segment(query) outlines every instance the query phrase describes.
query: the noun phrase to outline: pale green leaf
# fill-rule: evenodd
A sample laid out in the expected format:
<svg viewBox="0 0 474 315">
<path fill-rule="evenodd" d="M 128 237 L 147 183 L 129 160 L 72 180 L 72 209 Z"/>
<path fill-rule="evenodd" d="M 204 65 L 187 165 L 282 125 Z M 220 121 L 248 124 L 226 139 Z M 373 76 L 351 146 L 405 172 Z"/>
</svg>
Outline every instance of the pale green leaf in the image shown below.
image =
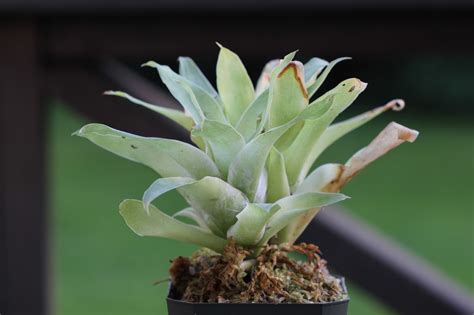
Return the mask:
<svg viewBox="0 0 474 315">
<path fill-rule="evenodd" d="M 267 125 L 268 130 L 284 124 L 296 117 L 308 104 L 308 96 L 305 85 L 304 80 L 303 66 L 300 62 L 292 61 L 276 75 L 275 79 L 272 81 L 272 85 L 270 90 L 271 96 L 269 104 L 269 109 Z M 302 127 L 302 123 L 295 125 L 282 136 L 277 142 L 276 147 L 280 150 L 286 148 Z"/>
<path fill-rule="evenodd" d="M 201 137 L 206 140 L 210 147 L 216 164 L 223 175 L 226 179 L 231 162 L 246 143 L 242 135 L 237 132 L 232 126 L 215 121 L 208 120 L 204 120 L 199 128 L 193 130 L 193 135 Z"/>
<path fill-rule="evenodd" d="M 166 85 L 170 92 L 177 101 L 182 105 L 185 110 L 193 119 L 196 124 L 200 123 L 204 116 L 201 109 L 195 104 L 191 98 L 188 91 L 183 88 L 183 84 L 180 84 L 184 79 L 173 71 L 170 67 L 161 65 L 153 61 L 149 61 L 141 66 L 145 66 L 155 68 L 158 72 L 162 81 Z"/>
<path fill-rule="evenodd" d="M 179 176 L 200 179 L 206 176 L 220 176 L 217 166 L 214 163 L 205 153 L 192 145 L 175 140 L 159 138 L 153 138 L 143 137 L 120 131 L 101 124 L 88 124 L 76 132 L 75 135 L 86 138 L 97 145 L 113 153 L 129 160 L 143 164 L 151 168 L 163 177 L 172 177 Z"/>
<path fill-rule="evenodd" d="M 327 148 L 343 136 L 366 123 L 389 109 L 396 111 L 401 111 L 404 107 L 404 100 L 397 99 L 389 102 L 383 106 L 381 106 L 349 119 L 332 125 L 328 127 L 321 136 L 316 145 L 310 154 L 309 160 L 314 162 L 320 155 Z"/>
<path fill-rule="evenodd" d="M 333 204 L 348 198 L 345 195 L 336 193 L 329 193 L 315 192 L 313 193 L 308 193 L 293 195 L 282 199 L 275 203 L 274 205 L 279 207 L 279 211 L 278 209 L 268 222 L 266 230 L 263 237 L 259 243 L 259 245 L 265 245 L 268 241 L 293 220 L 302 214 L 312 209 L 319 208 Z"/>
<path fill-rule="evenodd" d="M 312 120 L 306 120 L 303 127 L 291 145 L 283 153 L 285 160 L 287 173 L 290 185 L 294 189 L 304 178 L 311 167 L 313 162 L 310 155 L 321 135 L 340 113 L 348 107 L 366 87 L 366 83 L 364 83 L 358 79 L 353 78 L 343 81 L 334 88 L 313 102 L 312 105 L 316 107 L 329 104 L 330 108 L 319 118 Z"/>
<path fill-rule="evenodd" d="M 248 204 L 248 200 L 243 193 L 226 182 L 216 177 L 206 177 L 201 180 L 189 185 L 178 189 L 179 193 L 183 196 L 190 206 L 196 210 L 202 213 L 208 227 L 216 234 L 225 237 L 228 228 L 237 222 L 236 215 Z"/>
<path fill-rule="evenodd" d="M 198 227 L 181 222 L 167 215 L 154 206 L 150 206 L 150 215 L 146 212 L 141 201 L 137 200 L 124 200 L 120 205 L 120 213 L 129 227 L 139 236 L 154 236 L 167 238 L 176 240 L 209 248 L 217 252 L 221 252 L 228 241 Z"/>
<path fill-rule="evenodd" d="M 144 64 L 144 66 L 148 66 L 157 69 L 158 72 L 163 82 L 168 88 L 173 96 L 178 100 L 198 125 L 205 118 L 222 122 L 226 122 L 222 107 L 218 103 L 211 95 L 200 87 L 176 73 L 169 67 L 151 61 Z"/>
<path fill-rule="evenodd" d="M 289 186 L 285 168 L 285 164 L 283 156 L 277 149 L 273 148 L 270 153 L 267 163 L 268 177 L 268 184 L 266 200 L 268 202 L 274 202 L 286 196 L 290 195 L 290 188 Z"/>
<path fill-rule="evenodd" d="M 174 219 L 176 217 L 181 217 L 190 219 L 195 222 L 198 226 L 208 231 L 210 231 L 210 229 L 208 228 L 203 216 L 200 212 L 190 207 L 187 207 L 177 212 L 173 215 Z"/>
<path fill-rule="evenodd" d="M 316 93 L 326 79 L 329 74 L 334 66 L 338 63 L 345 60 L 349 60 L 352 58 L 348 57 L 343 57 L 332 61 L 326 66 L 324 70 L 319 76 L 315 78 L 314 82 L 313 82 L 307 86 L 308 93 L 310 98 Z"/>
<path fill-rule="evenodd" d="M 246 110 L 239 121 L 236 126 L 236 130 L 241 134 L 242 134 L 247 143 L 249 141 L 263 130 L 264 123 L 263 122 L 266 112 L 268 104 L 268 89 L 256 97 L 254 101 Z"/>
<path fill-rule="evenodd" d="M 188 178 L 162 178 L 155 181 L 147 190 L 144 195 L 143 200 L 145 208 L 149 206 L 153 200 L 165 193 L 173 189 L 177 189 L 191 207 L 202 214 L 206 224 L 213 233 L 225 237 L 227 229 L 236 222 L 236 215 L 246 206 L 248 202 L 245 196 L 239 191 L 226 182 L 216 177 L 206 177 L 200 180 L 195 180 Z"/>
<path fill-rule="evenodd" d="M 124 92 L 118 91 L 107 91 L 103 94 L 117 96 L 128 99 L 131 102 L 144 107 L 160 114 L 172 120 L 180 125 L 189 131 L 193 128 L 194 124 L 192 117 L 188 116 L 182 111 L 177 110 L 152 104 L 145 102 L 130 95 Z"/>
<path fill-rule="evenodd" d="M 235 126 L 246 108 L 251 104 L 255 97 L 254 87 L 248 73 L 238 55 L 223 46 L 220 45 L 220 51 L 217 63 L 216 73 L 217 81 L 217 88 L 223 103 L 226 115 L 232 125 Z"/>
<path fill-rule="evenodd" d="M 256 245 L 264 235 L 266 223 L 267 223 L 272 214 L 269 208 L 262 207 L 257 204 L 249 203 L 237 216 L 237 222 L 228 230 L 227 235 L 228 238 L 232 237 L 239 245 L 250 246 Z"/>
<path fill-rule="evenodd" d="M 219 98 L 218 93 L 202 72 L 194 61 L 189 57 L 178 57 L 179 65 L 179 72 L 183 77 L 192 82 L 201 88 L 214 98 L 217 99 Z"/>
<path fill-rule="evenodd" d="M 307 119 L 314 119 L 323 115 L 329 108 L 329 103 L 318 106 L 309 106 L 291 121 L 281 126 L 274 128 L 259 135 L 245 145 L 230 165 L 228 177 L 228 181 L 235 187 L 246 193 L 250 201 L 256 201 L 255 197 L 257 190 L 268 155 L 274 144 L 286 131 L 300 121 Z"/>
</svg>

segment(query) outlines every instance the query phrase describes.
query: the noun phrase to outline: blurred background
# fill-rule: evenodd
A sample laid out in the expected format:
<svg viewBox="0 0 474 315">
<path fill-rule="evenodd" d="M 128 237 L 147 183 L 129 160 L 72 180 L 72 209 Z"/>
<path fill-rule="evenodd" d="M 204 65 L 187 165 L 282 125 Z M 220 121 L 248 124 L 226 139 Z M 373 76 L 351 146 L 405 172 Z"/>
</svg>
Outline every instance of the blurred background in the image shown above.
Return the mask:
<svg viewBox="0 0 474 315">
<path fill-rule="evenodd" d="M 297 58 L 304 62 L 314 56 L 329 60 L 350 55 L 353 60 L 337 65 L 322 88 L 324 92 L 346 78 L 357 77 L 369 84 L 365 92 L 340 118 L 346 118 L 383 104 L 393 98 L 404 98 L 408 107 L 400 113 L 390 112 L 341 139 L 327 151 L 318 163 L 344 162 L 356 151 L 367 144 L 388 122 L 395 121 L 421 132 L 415 144 L 405 144 L 373 164 L 345 187 L 344 193 L 353 198 L 341 204 L 344 212 L 392 241 L 460 287 L 468 297 L 474 293 L 474 95 L 474 24 L 473 3 L 469 1 L 383 1 L 269 1 L 262 3 L 247 1 L 111 1 L 68 1 L 0 0 L 0 110 L 1 136 L 0 254 L 1 314 L 67 314 L 166 314 L 166 284 L 154 286 L 154 281 L 166 278 L 170 258 L 190 254 L 197 248 L 173 241 L 154 238 L 139 238 L 126 227 L 117 211 L 118 204 L 125 198 L 139 198 L 156 176 L 151 170 L 110 154 L 70 134 L 88 122 L 99 122 L 134 133 L 183 139 L 183 134 L 172 123 L 126 101 L 100 95 L 105 90 L 125 90 L 160 105 L 175 106 L 154 71 L 139 68 L 143 62 L 154 60 L 177 69 L 177 56 L 191 56 L 213 83 L 218 50 L 215 40 L 238 53 L 255 81 L 268 59 L 278 58 L 298 48 Z M 347 278 L 351 298 L 350 315 L 410 313 L 379 297 L 384 285 L 368 290 L 358 277 L 357 282 Z M 156 202 L 170 214 L 184 207 L 184 201 L 176 194 L 170 193 Z M 344 265 L 334 269 L 343 275 L 357 257 L 348 257 Z M 372 278 L 377 276 L 377 269 L 358 270 Z M 404 301 L 408 292 L 396 292 L 395 300 Z M 330 257 L 332 249 L 323 247 L 322 251 Z"/>
</svg>

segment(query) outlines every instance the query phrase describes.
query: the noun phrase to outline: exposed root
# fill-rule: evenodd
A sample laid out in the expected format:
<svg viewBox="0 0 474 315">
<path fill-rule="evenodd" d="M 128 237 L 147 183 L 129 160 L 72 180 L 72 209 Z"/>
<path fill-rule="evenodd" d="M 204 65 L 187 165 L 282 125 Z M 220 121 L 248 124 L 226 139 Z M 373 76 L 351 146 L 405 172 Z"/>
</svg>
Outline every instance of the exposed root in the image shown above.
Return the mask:
<svg viewBox="0 0 474 315">
<path fill-rule="evenodd" d="M 216 303 L 309 303 L 337 301 L 347 297 L 343 287 L 338 279 L 330 275 L 326 267 L 326 262 L 319 257 L 320 252 L 317 246 L 303 243 L 299 245 L 287 246 L 267 245 L 255 260 L 245 260 L 250 257 L 250 252 L 236 246 L 234 242 L 230 241 L 222 255 L 214 253 L 199 251 L 190 258 L 178 257 L 173 261 L 170 272 L 176 297 L 189 302 Z M 300 261 L 288 257 L 289 252 L 296 252 L 306 255 L 306 260 Z"/>
</svg>

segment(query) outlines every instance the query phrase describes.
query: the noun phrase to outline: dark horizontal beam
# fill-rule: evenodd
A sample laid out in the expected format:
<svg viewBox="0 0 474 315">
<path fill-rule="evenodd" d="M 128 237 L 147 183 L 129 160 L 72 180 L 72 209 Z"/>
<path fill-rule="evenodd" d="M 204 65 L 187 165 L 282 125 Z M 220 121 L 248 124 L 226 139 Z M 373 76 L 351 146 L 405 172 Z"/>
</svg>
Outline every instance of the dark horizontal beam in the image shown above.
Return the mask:
<svg viewBox="0 0 474 315">
<path fill-rule="evenodd" d="M 0 11 L 20 13 L 59 13 L 78 12 L 90 14 L 117 12 L 138 13 L 148 10 L 156 13 L 165 10 L 178 10 L 182 12 L 197 11 L 229 11 L 246 12 L 250 10 L 271 11 L 280 10 L 284 11 L 293 9 L 296 5 L 303 10 L 330 9 L 346 10 L 369 9 L 435 9 L 440 10 L 452 8 L 473 8 L 472 2 L 468 0 L 453 0 L 449 1 L 437 0 L 388 0 L 384 1 L 370 0 L 353 1 L 349 0 L 324 0 L 320 1 L 302 0 L 272 0 L 264 1 L 242 0 L 238 1 L 222 0 L 203 0 L 199 1 L 185 0 L 163 0 L 159 1 L 147 0 L 137 0 L 133 1 L 121 0 L 69 0 L 65 1 L 45 0 L 3 0 L 0 4 Z"/>
<path fill-rule="evenodd" d="M 299 240 L 314 243 L 319 245 L 323 252 L 323 257 L 328 261 L 330 266 L 395 310 L 402 314 L 459 315 L 472 315 L 474 311 L 474 297 L 445 276 L 441 274 L 430 265 L 376 231 L 371 227 L 348 215 L 345 211 L 335 208 L 323 209 L 308 227 Z"/>
<path fill-rule="evenodd" d="M 278 57 L 298 48 L 302 54 L 326 56 L 364 56 L 369 57 L 380 56 L 397 59 L 406 56 L 441 54 L 470 54 L 474 52 L 474 42 L 466 39 L 472 36 L 471 31 L 474 26 L 474 14 L 467 12 L 447 13 L 443 14 L 380 12 L 361 14 L 355 13 L 299 11 L 269 15 L 246 14 L 244 21 L 239 14 L 205 15 L 192 15 L 174 14 L 139 17 L 93 17 L 55 18 L 44 20 L 41 24 L 41 29 L 44 40 L 43 51 L 45 58 L 51 61 L 92 60 L 100 57 L 122 59 L 146 60 L 152 58 L 174 60 L 180 55 L 215 57 L 217 50 L 213 42 L 218 41 L 230 47 L 247 59 Z"/>
</svg>

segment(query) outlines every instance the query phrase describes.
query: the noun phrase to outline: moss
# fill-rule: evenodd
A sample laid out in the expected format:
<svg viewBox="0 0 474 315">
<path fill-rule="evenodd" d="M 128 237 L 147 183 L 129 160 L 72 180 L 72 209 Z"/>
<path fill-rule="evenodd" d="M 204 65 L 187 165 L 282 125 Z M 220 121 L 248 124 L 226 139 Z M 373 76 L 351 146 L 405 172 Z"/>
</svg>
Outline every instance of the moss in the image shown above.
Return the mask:
<svg viewBox="0 0 474 315">
<path fill-rule="evenodd" d="M 329 274 L 325 260 L 321 259 L 319 250 L 317 246 L 303 243 L 299 245 L 287 246 L 268 245 L 264 247 L 258 257 L 252 258 L 249 251 L 235 245 L 234 241 L 230 241 L 222 255 L 207 251 L 198 251 L 191 258 L 179 257 L 173 260 L 170 270 L 173 286 L 178 297 L 188 302 L 211 303 L 314 303 L 337 301 L 347 297 L 346 293 L 339 280 Z M 297 261 L 287 255 L 294 252 L 304 254 L 306 259 Z"/>
</svg>

